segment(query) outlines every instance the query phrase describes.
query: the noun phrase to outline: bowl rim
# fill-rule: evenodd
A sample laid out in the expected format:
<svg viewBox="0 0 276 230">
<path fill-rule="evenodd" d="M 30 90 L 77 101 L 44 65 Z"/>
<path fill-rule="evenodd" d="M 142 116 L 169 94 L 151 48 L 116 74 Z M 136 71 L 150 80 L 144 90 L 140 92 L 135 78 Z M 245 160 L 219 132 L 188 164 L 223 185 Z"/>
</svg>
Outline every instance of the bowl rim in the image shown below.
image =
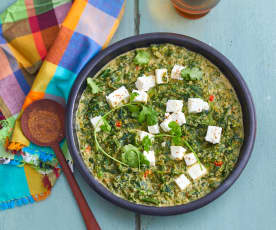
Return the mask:
<svg viewBox="0 0 276 230">
<path fill-rule="evenodd" d="M 216 199 L 229 189 L 232 184 L 236 181 L 245 167 L 251 155 L 254 145 L 256 134 L 256 115 L 255 108 L 251 94 L 246 84 L 238 70 L 235 67 L 227 58 L 215 49 L 204 43 L 191 37 L 179 34 L 171 33 L 149 33 L 134 36 L 121 40 L 108 47 L 104 50 L 99 52 L 93 59 L 88 62 L 84 68 L 79 74 L 71 90 L 68 100 L 66 116 L 66 135 L 68 148 L 74 162 L 87 183 L 101 196 L 114 204 L 135 212 L 147 215 L 152 215 L 165 216 L 186 213 L 204 206 Z M 119 197 L 111 192 L 99 182 L 95 179 L 86 166 L 77 148 L 74 127 L 74 110 L 80 89 L 91 71 L 100 61 L 104 62 L 105 58 L 119 51 L 123 53 L 130 50 L 141 47 L 146 47 L 150 44 L 158 44 L 161 43 L 170 43 L 182 46 L 193 51 L 198 48 L 197 52 L 203 55 L 215 65 L 223 72 L 221 68 L 232 74 L 233 80 L 240 91 L 238 96 L 240 103 L 243 99 L 246 108 L 242 108 L 244 117 L 246 113 L 246 120 L 243 118 L 247 125 L 246 135 L 246 140 L 243 144 L 238 161 L 235 167 L 228 177 L 214 191 L 199 199 L 186 204 L 174 206 L 159 207 L 153 206 L 149 206 L 133 203 Z M 233 86 L 237 94 L 237 88 Z M 224 73 L 229 80 L 228 76 Z M 234 83 L 230 81 L 232 85 Z M 142 45 L 144 43 L 147 45 Z"/>
</svg>

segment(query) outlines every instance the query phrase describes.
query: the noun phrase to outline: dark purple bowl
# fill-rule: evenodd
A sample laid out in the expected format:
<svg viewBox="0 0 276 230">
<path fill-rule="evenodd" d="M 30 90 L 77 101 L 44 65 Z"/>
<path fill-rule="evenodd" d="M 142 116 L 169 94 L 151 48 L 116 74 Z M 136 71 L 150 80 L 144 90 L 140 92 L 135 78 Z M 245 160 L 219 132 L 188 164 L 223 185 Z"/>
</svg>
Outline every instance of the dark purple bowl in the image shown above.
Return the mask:
<svg viewBox="0 0 276 230">
<path fill-rule="evenodd" d="M 202 42 L 187 36 L 171 33 L 151 33 L 131 37 L 120 41 L 110 46 L 102 51 L 89 62 L 79 75 L 72 88 L 68 102 L 67 111 L 66 130 L 66 134 L 69 150 L 74 161 L 80 172 L 90 186 L 104 198 L 119 206 L 135 212 L 150 215 L 159 215 L 161 216 L 185 213 L 202 207 L 214 200 L 224 193 L 237 179 L 245 167 L 249 159 L 254 146 L 256 131 L 256 115 L 252 97 L 246 84 L 238 70 L 234 66 L 227 58 L 213 48 Z M 134 49 L 142 47 L 146 47 L 152 44 L 160 44 L 162 43 L 169 43 L 184 47 L 190 50 L 198 53 L 204 56 L 219 68 L 230 81 L 236 92 L 242 107 L 244 127 L 244 141 L 237 164 L 232 172 L 219 187 L 207 195 L 195 201 L 186 204 L 168 207 L 155 207 L 142 205 L 130 202 L 119 197 L 109 191 L 100 183 L 95 179 L 86 166 L 80 154 L 75 128 L 75 116 L 81 95 L 86 87 L 86 77 L 93 76 L 107 63 L 121 54 Z"/>
</svg>

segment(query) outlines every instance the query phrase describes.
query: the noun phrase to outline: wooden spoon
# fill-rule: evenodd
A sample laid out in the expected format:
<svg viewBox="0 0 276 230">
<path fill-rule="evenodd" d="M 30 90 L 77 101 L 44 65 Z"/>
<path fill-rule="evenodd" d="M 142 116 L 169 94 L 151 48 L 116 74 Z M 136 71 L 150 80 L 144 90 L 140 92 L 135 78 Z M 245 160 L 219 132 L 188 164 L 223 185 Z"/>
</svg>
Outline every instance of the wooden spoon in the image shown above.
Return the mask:
<svg viewBox="0 0 276 230">
<path fill-rule="evenodd" d="M 42 146 L 47 146 L 51 147 L 54 151 L 65 175 L 77 202 L 85 223 L 88 230 L 101 230 L 95 218 L 88 205 L 86 200 L 79 187 L 72 173 L 60 148 L 59 143 L 65 136 L 65 109 L 61 105 L 54 101 L 46 99 L 42 99 L 34 102 L 24 110 L 21 119 L 21 127 L 24 134 L 30 141 L 37 145 Z"/>
</svg>

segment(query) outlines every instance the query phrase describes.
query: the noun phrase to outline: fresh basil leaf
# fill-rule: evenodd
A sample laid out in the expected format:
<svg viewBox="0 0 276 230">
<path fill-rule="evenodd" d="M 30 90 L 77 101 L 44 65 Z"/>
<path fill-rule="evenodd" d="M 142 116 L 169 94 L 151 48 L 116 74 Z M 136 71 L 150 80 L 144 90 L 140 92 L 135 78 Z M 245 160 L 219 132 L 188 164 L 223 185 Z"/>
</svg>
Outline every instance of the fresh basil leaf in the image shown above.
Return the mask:
<svg viewBox="0 0 276 230">
<path fill-rule="evenodd" d="M 134 59 L 134 63 L 138 65 L 144 65 L 148 64 L 150 59 L 151 55 L 148 51 L 142 50 L 138 50 L 136 55 Z"/>
<path fill-rule="evenodd" d="M 89 87 L 90 87 L 93 94 L 95 94 L 101 91 L 101 90 L 93 80 L 93 79 L 89 77 L 88 79 L 87 77 L 87 83 Z"/>
</svg>

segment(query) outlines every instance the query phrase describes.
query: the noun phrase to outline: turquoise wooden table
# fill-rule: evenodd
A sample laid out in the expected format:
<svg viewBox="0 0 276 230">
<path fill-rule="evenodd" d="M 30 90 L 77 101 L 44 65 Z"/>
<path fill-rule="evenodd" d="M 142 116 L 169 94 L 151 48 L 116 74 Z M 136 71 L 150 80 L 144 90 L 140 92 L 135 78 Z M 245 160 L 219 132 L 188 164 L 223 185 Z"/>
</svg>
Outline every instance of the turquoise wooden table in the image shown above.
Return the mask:
<svg viewBox="0 0 276 230">
<path fill-rule="evenodd" d="M 97 219 L 103 230 L 114 229 L 126 230 L 139 229 L 164 230 L 169 229 L 214 230 L 218 229 L 231 230 L 240 230 L 244 229 L 255 230 L 271 230 L 276 229 L 276 135 L 276 92 L 275 88 L 276 84 L 276 0 L 261 1 L 243 0 L 222 1 L 210 14 L 203 18 L 195 21 L 187 20 L 179 16 L 171 6 L 168 0 L 128 0 L 125 14 L 113 42 L 135 34 L 160 31 L 165 32 L 175 32 L 191 36 L 210 44 L 229 58 L 240 71 L 244 77 L 254 97 L 257 112 L 258 124 L 257 138 L 254 151 L 248 165 L 238 180 L 227 192 L 214 202 L 205 207 L 190 213 L 176 216 L 164 217 L 141 216 L 114 206 L 97 195 L 84 181 L 76 171 L 75 175 Z M 0 230 L 53 230 L 80 230 L 85 228 L 70 190 L 63 175 L 54 188 L 50 197 L 45 201 L 31 205 L 6 211 L 0 213 Z M 12 0 L 0 0 L 0 8 L 4 9 Z"/>
</svg>

